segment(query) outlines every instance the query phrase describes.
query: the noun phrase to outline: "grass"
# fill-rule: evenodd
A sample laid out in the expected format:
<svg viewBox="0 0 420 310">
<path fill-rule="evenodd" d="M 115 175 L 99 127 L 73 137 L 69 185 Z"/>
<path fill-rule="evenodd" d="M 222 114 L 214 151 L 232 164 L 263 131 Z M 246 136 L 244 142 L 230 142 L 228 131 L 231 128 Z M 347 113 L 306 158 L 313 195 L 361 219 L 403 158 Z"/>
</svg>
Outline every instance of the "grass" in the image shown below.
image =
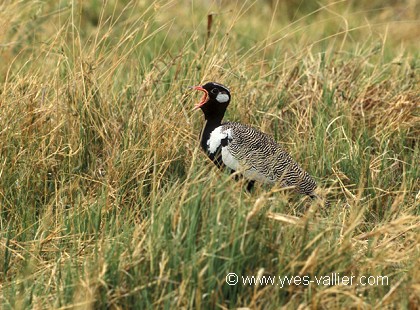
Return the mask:
<svg viewBox="0 0 420 310">
<path fill-rule="evenodd" d="M 420 305 L 420 230 L 419 111 L 418 4 L 412 1 L 374 1 L 356 4 L 343 1 L 306 5 L 306 1 L 225 1 L 212 3 L 204 1 L 147 1 L 4 1 L 0 6 L 0 80 L 0 300 L 2 309 L 47 308 L 271 308 L 394 308 L 417 309 Z M 273 135 L 316 180 L 331 201 L 328 209 L 276 187 L 259 186 L 251 196 L 228 175 L 217 171 L 197 146 L 202 119 L 201 113 L 191 111 L 199 97 L 185 88 L 211 79 L 230 86 L 234 97 L 226 118 L 249 123 Z M 336 273 L 349 276 L 387 276 L 387 285 L 274 285 L 227 285 L 225 279 L 230 271 L 242 276 L 321 276 Z"/>
</svg>

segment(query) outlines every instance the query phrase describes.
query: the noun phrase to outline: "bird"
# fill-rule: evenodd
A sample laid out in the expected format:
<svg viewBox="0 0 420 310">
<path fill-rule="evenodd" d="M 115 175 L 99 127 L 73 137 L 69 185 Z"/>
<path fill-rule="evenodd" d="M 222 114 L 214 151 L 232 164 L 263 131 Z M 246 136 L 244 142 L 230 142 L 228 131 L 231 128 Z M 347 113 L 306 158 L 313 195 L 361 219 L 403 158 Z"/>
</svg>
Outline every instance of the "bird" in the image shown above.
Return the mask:
<svg viewBox="0 0 420 310">
<path fill-rule="evenodd" d="M 239 174 L 246 179 L 248 192 L 252 190 L 255 182 L 273 184 L 279 184 L 283 187 L 294 187 L 298 193 L 307 195 L 313 199 L 320 197 L 315 193 L 317 185 L 313 178 L 294 161 L 287 151 L 269 135 L 251 126 L 237 122 L 222 122 L 226 111 L 231 99 L 231 94 L 229 88 L 217 82 L 208 82 L 202 85 L 195 86 L 191 88 L 204 93 L 200 102 L 195 105 L 194 110 L 201 109 L 204 115 L 205 121 L 200 137 L 200 143 L 201 147 L 213 163 L 221 169 L 230 169 L 231 173 Z"/>
</svg>

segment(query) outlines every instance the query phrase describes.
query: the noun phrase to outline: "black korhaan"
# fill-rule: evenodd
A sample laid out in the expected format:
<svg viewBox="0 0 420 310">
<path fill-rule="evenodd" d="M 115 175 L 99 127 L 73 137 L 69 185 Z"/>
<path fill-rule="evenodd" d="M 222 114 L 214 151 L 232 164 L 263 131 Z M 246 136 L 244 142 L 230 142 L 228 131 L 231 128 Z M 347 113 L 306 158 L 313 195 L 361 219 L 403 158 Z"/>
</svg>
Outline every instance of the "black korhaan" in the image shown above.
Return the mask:
<svg viewBox="0 0 420 310">
<path fill-rule="evenodd" d="M 285 150 L 270 136 L 256 129 L 246 125 L 234 122 L 222 122 L 226 110 L 230 102 L 231 96 L 228 88 L 215 82 L 210 82 L 200 86 L 195 86 L 194 89 L 204 92 L 203 99 L 194 107 L 203 111 L 205 118 L 205 124 L 201 134 L 201 146 L 211 160 L 220 168 L 228 167 L 233 172 L 240 172 L 248 181 L 247 189 L 251 190 L 255 181 L 274 184 L 279 183 L 283 186 L 293 186 L 299 193 L 308 195 L 312 198 L 318 197 L 314 192 L 317 186 L 312 177 L 297 164 Z"/>
</svg>

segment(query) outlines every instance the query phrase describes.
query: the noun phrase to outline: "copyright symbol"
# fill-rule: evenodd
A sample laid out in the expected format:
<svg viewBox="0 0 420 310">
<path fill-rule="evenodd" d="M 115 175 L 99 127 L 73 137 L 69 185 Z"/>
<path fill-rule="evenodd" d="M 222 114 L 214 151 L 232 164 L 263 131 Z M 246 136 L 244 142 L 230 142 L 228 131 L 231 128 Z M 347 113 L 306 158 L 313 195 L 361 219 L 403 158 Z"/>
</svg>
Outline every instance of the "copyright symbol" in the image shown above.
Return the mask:
<svg viewBox="0 0 420 310">
<path fill-rule="evenodd" d="M 234 273 L 228 273 L 226 276 L 226 282 L 227 284 L 233 286 L 231 285 L 236 285 L 238 282 L 238 276 Z"/>
</svg>

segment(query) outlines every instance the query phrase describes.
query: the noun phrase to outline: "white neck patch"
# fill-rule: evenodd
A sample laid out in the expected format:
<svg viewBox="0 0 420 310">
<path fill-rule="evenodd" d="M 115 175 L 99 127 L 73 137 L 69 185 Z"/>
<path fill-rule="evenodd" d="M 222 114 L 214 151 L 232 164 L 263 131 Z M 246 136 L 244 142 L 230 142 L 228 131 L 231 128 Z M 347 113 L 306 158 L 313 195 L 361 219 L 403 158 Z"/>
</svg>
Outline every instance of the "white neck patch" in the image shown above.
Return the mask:
<svg viewBox="0 0 420 310">
<path fill-rule="evenodd" d="M 228 101 L 229 99 L 229 95 L 221 93 L 219 93 L 216 98 L 216 100 L 220 103 L 224 103 Z"/>
<path fill-rule="evenodd" d="M 208 140 L 207 143 L 209 153 L 211 154 L 215 153 L 220 146 L 221 146 L 222 140 L 226 138 L 231 139 L 232 139 L 232 130 L 230 129 L 223 130 L 222 126 L 219 126 L 212 131 Z"/>
</svg>

